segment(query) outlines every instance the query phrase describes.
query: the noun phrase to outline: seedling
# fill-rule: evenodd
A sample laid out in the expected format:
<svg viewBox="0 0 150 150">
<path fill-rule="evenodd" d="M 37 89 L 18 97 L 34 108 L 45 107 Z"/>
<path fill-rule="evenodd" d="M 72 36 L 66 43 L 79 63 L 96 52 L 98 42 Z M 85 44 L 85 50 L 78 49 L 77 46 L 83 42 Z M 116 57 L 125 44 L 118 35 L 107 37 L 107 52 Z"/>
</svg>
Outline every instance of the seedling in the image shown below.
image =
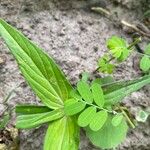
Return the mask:
<svg viewBox="0 0 150 150">
<path fill-rule="evenodd" d="M 63 73 L 53 59 L 43 52 L 44 51 L 30 41 L 22 34 L 11 26 L 1 19 L 0 22 L 0 35 L 4 40 L 17 61 L 19 67 L 26 80 L 35 93 L 40 99 L 42 103 L 42 106 L 28 105 L 20 105 L 16 106 L 16 112 L 17 118 L 16 127 L 20 129 L 28 129 L 38 127 L 42 124 L 48 123 L 48 127 L 44 142 L 43 150 L 77 150 L 79 146 L 79 131 L 80 127 L 84 128 L 87 136 L 93 144 L 101 148 L 116 148 L 125 138 L 128 130 L 128 126 L 135 127 L 135 121 L 131 116 L 127 108 L 121 105 L 122 99 L 131 93 L 140 89 L 144 86 L 150 83 L 150 75 L 146 75 L 137 79 L 129 81 L 115 81 L 112 77 L 98 78 L 92 81 L 88 81 L 88 76 L 85 72 L 81 79 L 77 84 L 76 88 L 73 88 Z M 112 42 L 108 41 L 108 46 L 111 50 L 112 56 L 119 61 L 125 60 L 128 56 L 130 52 L 125 41 L 123 40 L 119 40 L 114 37 Z M 112 65 L 109 65 L 102 69 L 107 72 L 114 69 Z M 109 58 L 103 58 L 103 62 L 108 61 Z M 118 47 L 115 47 L 116 43 Z"/>
</svg>

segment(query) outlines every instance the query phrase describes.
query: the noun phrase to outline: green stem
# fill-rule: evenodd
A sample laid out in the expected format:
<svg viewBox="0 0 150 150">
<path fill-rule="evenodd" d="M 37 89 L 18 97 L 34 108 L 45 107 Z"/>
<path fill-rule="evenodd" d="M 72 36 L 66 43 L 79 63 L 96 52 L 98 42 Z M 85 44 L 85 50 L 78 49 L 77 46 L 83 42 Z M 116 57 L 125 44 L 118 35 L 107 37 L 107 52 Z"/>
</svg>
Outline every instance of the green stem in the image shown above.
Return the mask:
<svg viewBox="0 0 150 150">
<path fill-rule="evenodd" d="M 135 41 L 132 42 L 128 47 L 128 49 L 130 49 L 134 46 L 141 41 L 141 37 L 137 38 L 136 37 Z"/>
<path fill-rule="evenodd" d="M 121 111 L 127 120 L 129 124 L 130 124 L 132 128 L 135 128 L 135 126 L 133 122 L 131 120 L 126 113 L 122 108 L 123 107 L 119 107 L 118 105 L 118 107 Z"/>
<path fill-rule="evenodd" d="M 108 110 L 106 109 L 98 106 L 91 103 L 89 103 L 80 99 L 79 101 L 80 101 L 87 104 L 87 105 L 92 106 L 100 110 L 103 110 L 109 112 L 107 113 L 111 113 L 116 114 L 117 112 L 113 110 L 114 111 Z"/>
</svg>

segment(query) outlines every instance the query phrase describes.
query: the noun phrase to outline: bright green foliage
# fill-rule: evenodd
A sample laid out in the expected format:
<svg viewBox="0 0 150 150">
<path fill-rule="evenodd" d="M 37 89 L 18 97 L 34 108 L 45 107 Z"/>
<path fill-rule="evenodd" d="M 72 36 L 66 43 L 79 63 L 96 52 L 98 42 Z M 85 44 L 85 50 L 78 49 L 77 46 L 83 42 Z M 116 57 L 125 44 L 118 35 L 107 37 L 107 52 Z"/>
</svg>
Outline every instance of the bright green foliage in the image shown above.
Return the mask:
<svg viewBox="0 0 150 150">
<path fill-rule="evenodd" d="M 150 57 L 149 57 L 145 55 L 146 56 L 143 56 L 140 62 L 140 66 L 141 70 L 145 72 L 149 70 L 150 68 Z"/>
<path fill-rule="evenodd" d="M 89 84 L 81 80 L 82 81 L 79 81 L 77 85 L 77 89 L 80 94 L 85 101 L 89 103 L 92 103 L 93 102 L 92 93 L 91 93 Z"/>
<path fill-rule="evenodd" d="M 31 109 L 28 110 L 24 107 L 16 109 L 21 114 L 17 116 L 17 126 L 21 128 L 27 128 L 34 127 L 43 123 L 52 121 L 49 126 L 46 137 L 44 148 L 44 150 L 55 150 L 53 149 L 62 150 L 78 150 L 78 142 L 77 140 L 79 133 L 78 127 L 75 121 L 74 121 L 69 116 L 68 118 L 64 117 L 64 112 L 60 111 L 64 107 L 64 103 L 69 97 L 70 93 L 73 89 L 59 68 L 52 59 L 39 48 L 20 33 L 1 19 L 0 20 L 0 35 L 5 41 L 7 45 L 16 59 L 21 71 L 25 78 L 36 94 L 45 105 L 52 110 L 48 112 L 41 113 L 37 113 L 38 111 L 42 111 L 38 108 L 34 109 L 35 113 L 30 113 Z M 57 119 L 57 124 L 54 120 Z M 63 118 L 62 120 L 58 118 Z M 24 111 L 27 110 L 27 112 Z M 45 107 L 44 110 L 45 112 Z"/>
<path fill-rule="evenodd" d="M 141 110 L 140 110 L 136 116 L 136 120 L 139 122 L 146 122 L 147 119 L 150 114 L 148 112 Z"/>
<path fill-rule="evenodd" d="M 86 128 L 86 134 L 89 138 L 92 143 L 97 146 L 103 149 L 107 149 L 116 147 L 119 144 L 125 139 L 128 128 L 128 127 L 125 120 L 123 119 L 121 123 L 117 126 L 116 127 L 112 125 L 111 121 L 113 116 L 109 115 L 106 122 L 105 123 L 101 129 L 97 131 L 94 131 L 89 128 Z"/>
<path fill-rule="evenodd" d="M 115 106 L 124 98 L 124 97 L 150 83 L 150 75 L 145 76 L 131 81 L 116 81 L 111 77 L 100 78 L 90 82 L 88 80 L 90 76 L 86 73 L 83 74 L 81 81 L 78 82 L 76 90 L 74 89 L 59 68 L 52 59 L 39 48 L 20 33 L 1 19 L 0 20 L 0 35 L 4 40 L 17 61 L 20 69 L 23 75 L 35 93 L 40 99 L 44 106 L 26 105 L 22 105 L 16 106 L 17 122 L 16 126 L 21 129 L 32 128 L 40 126 L 41 124 L 48 123 L 48 128 L 44 142 L 44 150 L 77 150 L 79 143 L 79 127 L 86 127 L 86 133 L 93 144 L 103 149 L 114 148 L 123 141 L 126 136 L 128 128 L 126 120 L 132 124 L 132 123 L 128 115 L 123 113 L 125 111 Z M 124 40 L 115 36 L 108 40 L 107 45 L 111 52 L 113 57 L 106 55 L 99 60 L 99 70 L 106 73 L 112 73 L 116 65 L 110 63 L 112 60 L 117 59 L 117 61 L 122 61 L 128 58 L 130 50 L 135 43 L 128 46 Z M 148 116 L 144 112 L 140 112 L 136 120 L 145 121 Z M 0 121 L 0 128 L 2 128 L 6 125 L 9 116 Z M 149 45 L 145 50 L 146 56 L 150 54 Z"/>
<path fill-rule="evenodd" d="M 107 42 L 107 46 L 110 50 L 113 56 L 114 57 L 118 59 L 120 61 L 122 61 L 126 60 L 128 56 L 130 51 L 129 52 L 128 46 L 125 40 L 116 36 L 112 36 Z"/>
<path fill-rule="evenodd" d="M 48 108 L 49 107 L 43 106 L 29 105 L 17 105 L 15 109 L 15 110 L 18 115 L 25 114 L 23 115 L 32 114 L 43 113 L 48 112 L 53 110 Z"/>
<path fill-rule="evenodd" d="M 94 101 L 96 104 L 102 108 L 104 106 L 104 102 L 105 102 L 103 93 L 102 89 L 98 83 L 93 83 L 91 87 L 92 92 Z"/>
<path fill-rule="evenodd" d="M 22 35 L 21 33 L 17 31 L 2 20 L 0 20 L 0 35 L 2 36 L 12 53 L 15 57 L 22 72 L 24 76 L 32 88 L 39 97 L 43 103 L 47 106 L 52 109 L 56 109 L 62 107 L 63 103 L 68 97 L 69 93 L 72 89 L 70 84 L 66 79 L 64 75 L 60 70 L 58 67 L 51 58 L 50 58 L 39 48 Z"/>
<path fill-rule="evenodd" d="M 119 114 L 115 115 L 112 119 L 112 124 L 113 126 L 117 126 L 122 122 L 123 116 L 122 114 Z"/>
<path fill-rule="evenodd" d="M 110 57 L 107 55 L 105 55 L 99 59 L 98 63 L 99 71 L 105 73 L 111 74 L 114 70 L 115 69 L 115 65 L 110 63 L 109 64 Z"/>
<path fill-rule="evenodd" d="M 78 119 L 78 125 L 82 127 L 85 127 L 90 124 L 96 113 L 96 108 L 91 106 L 91 107 L 86 108 L 79 116 Z"/>
<path fill-rule="evenodd" d="M 62 118 L 64 116 L 64 112 L 60 109 L 56 109 L 58 110 L 55 110 L 43 113 L 29 114 L 18 115 L 17 118 L 17 122 L 16 127 L 21 129 L 25 129 L 32 128 L 39 126 L 44 123 L 45 123 L 56 120 L 57 119 Z"/>
<path fill-rule="evenodd" d="M 78 150 L 79 136 L 78 134 L 79 130 L 77 126 L 75 124 L 75 119 L 73 119 L 69 117 L 64 117 L 61 119 L 57 120 L 52 123 L 50 123 L 45 137 L 44 144 L 44 150 Z"/>
<path fill-rule="evenodd" d="M 144 86 L 150 83 L 150 75 L 146 75 L 148 76 L 144 76 L 138 79 L 133 80 L 129 81 L 116 82 L 108 84 L 109 85 L 104 85 L 102 88 L 104 93 L 105 103 L 106 105 L 110 105 L 115 104 L 123 100 L 123 98 L 130 94 L 131 93 L 136 91 L 140 89 Z"/>
<path fill-rule="evenodd" d="M 101 129 L 105 123 L 106 121 L 108 116 L 108 112 L 106 111 L 102 111 L 104 110 L 97 112 L 94 116 L 90 124 L 90 128 L 94 131 L 97 131 Z"/>
<path fill-rule="evenodd" d="M 144 51 L 145 54 L 142 58 L 140 62 L 140 69 L 145 72 L 149 71 L 150 67 L 150 44 L 148 44 Z"/>
<path fill-rule="evenodd" d="M 78 101 L 74 99 L 70 99 L 66 101 L 64 105 L 64 110 L 65 114 L 70 116 L 73 115 L 74 115 L 80 112 L 85 108 L 86 105 L 87 104 L 81 101 L 78 102 Z"/>
</svg>

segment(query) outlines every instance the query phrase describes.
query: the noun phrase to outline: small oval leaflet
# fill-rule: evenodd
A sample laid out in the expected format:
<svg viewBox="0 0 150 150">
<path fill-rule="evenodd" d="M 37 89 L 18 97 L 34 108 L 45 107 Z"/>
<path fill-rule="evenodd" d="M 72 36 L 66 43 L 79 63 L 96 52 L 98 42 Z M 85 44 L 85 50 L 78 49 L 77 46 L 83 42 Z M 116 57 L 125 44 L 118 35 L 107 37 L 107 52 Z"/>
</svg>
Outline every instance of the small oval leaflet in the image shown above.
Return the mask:
<svg viewBox="0 0 150 150">
<path fill-rule="evenodd" d="M 112 119 L 111 124 L 112 122 L 112 125 L 116 127 L 117 126 L 122 122 L 123 116 L 122 114 L 119 114 L 115 115 Z"/>
<path fill-rule="evenodd" d="M 93 118 L 92 122 L 90 123 L 90 127 L 93 131 L 97 131 L 101 129 L 105 123 L 107 119 L 108 115 L 107 111 L 102 111 L 104 110 L 97 112 Z"/>
<path fill-rule="evenodd" d="M 90 123 L 93 119 L 94 115 L 95 117 L 96 112 L 96 108 L 92 106 L 90 107 L 89 107 L 86 109 L 79 115 L 78 120 L 78 125 L 82 127 L 85 127 L 90 124 Z"/>
<path fill-rule="evenodd" d="M 90 90 L 90 86 L 88 85 L 89 84 L 83 81 L 79 81 L 77 85 L 77 89 L 80 94 L 85 101 L 91 104 L 93 101 L 93 99 L 92 94 Z"/>
<path fill-rule="evenodd" d="M 86 103 L 80 102 L 76 101 L 78 100 L 72 99 L 68 99 L 70 100 L 66 100 L 64 104 L 64 108 L 65 114 L 69 116 L 74 115 L 78 113 L 84 109 L 86 105 Z"/>
<path fill-rule="evenodd" d="M 91 87 L 92 93 L 93 94 L 93 98 L 96 104 L 102 108 L 104 105 L 104 97 L 102 89 L 98 83 L 93 83 Z"/>
</svg>

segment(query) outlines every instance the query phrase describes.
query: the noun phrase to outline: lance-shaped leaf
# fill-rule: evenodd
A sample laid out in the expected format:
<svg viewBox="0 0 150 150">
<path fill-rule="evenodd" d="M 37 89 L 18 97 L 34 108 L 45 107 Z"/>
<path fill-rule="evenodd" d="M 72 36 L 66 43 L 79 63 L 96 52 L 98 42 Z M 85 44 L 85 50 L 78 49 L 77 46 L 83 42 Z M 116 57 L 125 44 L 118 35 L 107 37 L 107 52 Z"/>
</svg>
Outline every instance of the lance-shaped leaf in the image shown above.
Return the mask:
<svg viewBox="0 0 150 150">
<path fill-rule="evenodd" d="M 97 131 L 101 129 L 105 123 L 107 119 L 108 115 L 107 111 L 102 111 L 104 110 L 97 112 L 94 116 L 90 124 L 90 128 L 94 131 Z"/>
<path fill-rule="evenodd" d="M 58 110 L 54 110 L 49 112 L 42 113 L 32 114 L 21 115 L 17 116 L 17 120 L 16 127 L 21 129 L 25 129 L 32 128 L 36 127 L 44 123 L 45 123 L 61 118 L 64 116 L 64 112 L 60 109 L 56 109 Z"/>
<path fill-rule="evenodd" d="M 96 131 L 91 130 L 90 128 L 86 128 L 86 133 L 89 138 L 94 145 L 99 147 L 103 149 L 107 149 L 114 148 L 117 146 L 125 139 L 128 128 L 126 121 L 123 119 L 121 123 L 118 126 L 114 127 L 111 122 L 112 118 L 112 117 L 113 116 L 109 115 L 106 122 L 100 130 Z"/>
<path fill-rule="evenodd" d="M 106 105 L 110 104 L 114 104 L 120 101 L 125 97 L 133 92 L 134 92 L 140 89 L 144 86 L 150 83 L 150 75 L 146 75 L 148 76 L 145 76 L 135 80 L 129 81 L 118 82 L 107 85 L 103 87 L 105 102 Z"/>
<path fill-rule="evenodd" d="M 66 99 L 68 99 L 70 91 L 72 90 L 72 88 L 70 84 L 67 80 L 64 75 L 60 70 L 58 66 L 55 63 L 52 58 L 48 57 L 43 51 L 30 41 L 22 34 L 9 25 L 1 19 L 0 20 L 0 35 L 5 41 L 12 53 L 15 57 L 22 72 L 24 76 L 32 88 L 44 104 L 50 108 L 55 109 L 62 107 L 63 103 Z"/>
<path fill-rule="evenodd" d="M 70 100 L 65 101 L 64 107 L 64 111 L 66 115 L 70 115 L 68 116 L 74 115 L 80 112 L 85 108 L 86 104 L 86 103 L 78 101 L 80 102 L 76 101 L 78 100 L 72 99 L 68 99 Z"/>
<path fill-rule="evenodd" d="M 78 120 L 78 125 L 82 127 L 85 127 L 90 124 L 91 120 L 93 120 L 94 115 L 95 117 L 96 112 L 96 108 L 92 106 L 87 108 L 79 115 Z"/>
<path fill-rule="evenodd" d="M 80 80 L 77 84 L 77 89 L 81 96 L 86 102 L 90 103 L 94 102 L 93 101 L 92 93 L 91 93 L 89 84 L 81 80 L 81 82 Z"/>
<path fill-rule="evenodd" d="M 43 106 L 29 105 L 18 105 L 15 107 L 15 111 L 18 115 L 21 114 L 25 115 L 28 114 L 32 114 L 43 113 L 52 111 L 52 109 L 47 108 L 49 107 Z"/>
<path fill-rule="evenodd" d="M 115 115 L 112 119 L 112 124 L 113 126 L 117 126 L 122 122 L 123 116 L 122 114 L 119 114 Z"/>
<path fill-rule="evenodd" d="M 76 150 L 78 149 L 79 139 L 79 129 L 74 120 L 69 117 L 65 117 L 61 119 L 53 122 L 49 124 L 49 126 L 45 137 L 44 144 L 44 150 Z"/>
<path fill-rule="evenodd" d="M 97 83 L 93 83 L 91 87 L 93 97 L 94 101 L 98 106 L 103 107 L 105 102 L 104 97 L 103 91 L 101 87 L 100 88 L 100 84 Z"/>
</svg>

